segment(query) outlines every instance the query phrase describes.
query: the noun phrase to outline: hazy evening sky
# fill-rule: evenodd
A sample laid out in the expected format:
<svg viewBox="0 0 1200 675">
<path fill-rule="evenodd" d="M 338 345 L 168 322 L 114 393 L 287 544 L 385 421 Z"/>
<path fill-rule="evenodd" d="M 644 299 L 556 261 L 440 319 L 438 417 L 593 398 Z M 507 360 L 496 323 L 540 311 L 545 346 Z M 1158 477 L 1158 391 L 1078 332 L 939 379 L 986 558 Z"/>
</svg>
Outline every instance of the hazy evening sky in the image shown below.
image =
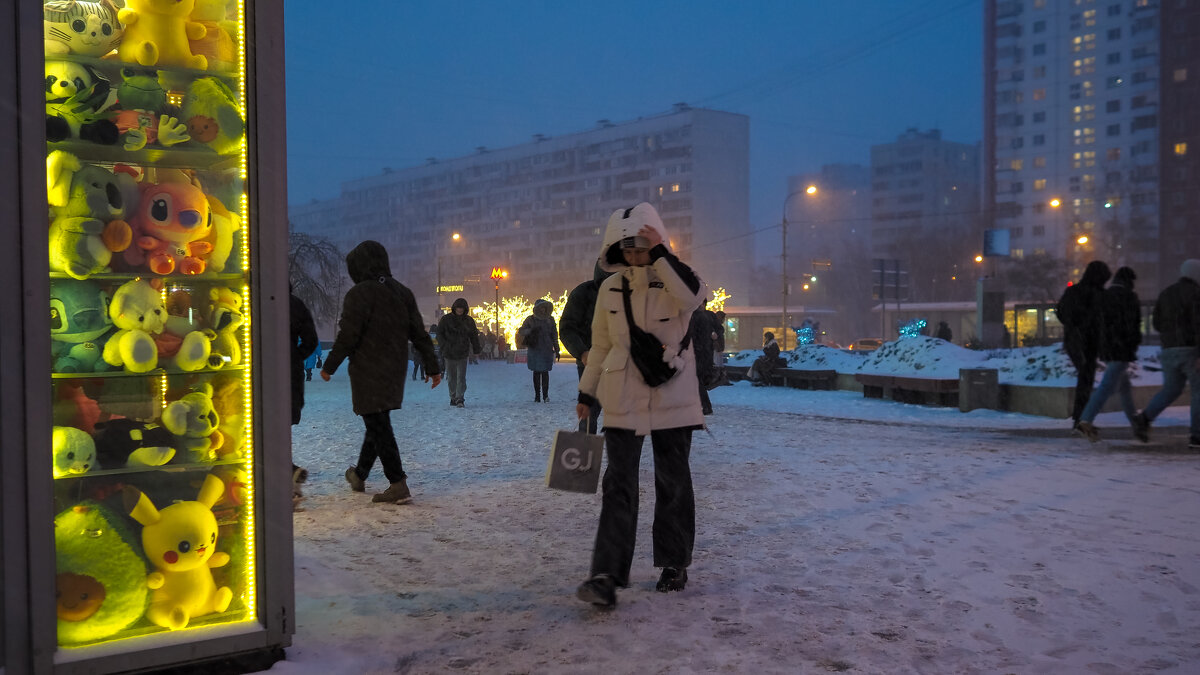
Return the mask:
<svg viewBox="0 0 1200 675">
<path fill-rule="evenodd" d="M 975 143 L 982 132 L 981 0 L 734 0 L 559 2 L 429 0 L 424 2 L 363 0 L 339 5 L 295 0 L 286 3 L 289 202 L 337 196 L 342 181 L 423 163 L 428 156 L 446 159 L 472 154 L 477 146 L 499 148 L 527 142 L 535 134 L 558 136 L 593 128 L 598 119 L 622 122 L 669 111 L 675 102 L 745 114 L 751 119 L 751 226 L 759 229 L 779 222 L 788 175 L 813 171 L 828 163 L 869 163 L 869 146 L 892 141 L 908 127 L 941 129 L 946 140 Z"/>
</svg>

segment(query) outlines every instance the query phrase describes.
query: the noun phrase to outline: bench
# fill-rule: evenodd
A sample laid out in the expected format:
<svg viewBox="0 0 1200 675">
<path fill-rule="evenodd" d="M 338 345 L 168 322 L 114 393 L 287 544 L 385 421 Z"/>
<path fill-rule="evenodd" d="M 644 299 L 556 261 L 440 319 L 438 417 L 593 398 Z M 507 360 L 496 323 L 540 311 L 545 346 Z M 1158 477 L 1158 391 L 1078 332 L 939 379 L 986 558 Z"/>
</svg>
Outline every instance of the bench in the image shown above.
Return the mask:
<svg viewBox="0 0 1200 675">
<path fill-rule="evenodd" d="M 836 390 L 838 377 L 836 370 L 804 370 L 785 368 L 776 368 L 772 375 L 770 385 L 775 386 L 784 386 L 801 389 L 822 390 Z M 749 366 L 726 366 L 726 374 L 728 379 L 733 382 L 747 379 Z"/>
<path fill-rule="evenodd" d="M 837 390 L 838 377 L 836 371 L 831 369 L 823 370 L 801 370 L 786 368 L 776 369 L 776 374 L 782 381 L 783 385 L 801 389 L 816 390 Z"/>
<path fill-rule="evenodd" d="M 863 387 L 864 398 L 885 398 L 904 403 L 958 407 L 959 378 L 922 378 L 856 373 L 855 378 Z"/>
</svg>

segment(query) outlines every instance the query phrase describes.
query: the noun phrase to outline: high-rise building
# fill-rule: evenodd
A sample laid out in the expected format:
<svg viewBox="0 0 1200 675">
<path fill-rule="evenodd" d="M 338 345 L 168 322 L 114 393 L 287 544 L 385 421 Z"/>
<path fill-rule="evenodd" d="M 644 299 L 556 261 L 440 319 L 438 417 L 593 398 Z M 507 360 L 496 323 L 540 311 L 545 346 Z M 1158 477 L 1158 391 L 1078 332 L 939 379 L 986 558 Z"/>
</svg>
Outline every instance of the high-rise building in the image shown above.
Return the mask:
<svg viewBox="0 0 1200 675">
<path fill-rule="evenodd" d="M 922 132 L 910 127 L 893 142 L 871 146 L 872 203 L 871 258 L 893 261 L 906 275 L 901 299 L 935 301 L 968 299 L 973 293 L 974 257 L 980 248 L 982 237 L 980 213 L 980 145 L 943 140 L 938 129 Z"/>
<path fill-rule="evenodd" d="M 1163 122 L 1160 135 L 1159 155 L 1162 159 L 1159 171 L 1160 190 L 1159 201 L 1161 232 L 1159 251 L 1160 261 L 1160 284 L 1167 285 L 1177 278 L 1180 265 L 1187 258 L 1200 258 L 1200 3 L 1195 0 L 1161 0 L 1160 72 L 1158 76 L 1161 83 L 1160 105 Z"/>
<path fill-rule="evenodd" d="M 1062 284 L 1078 277 L 1090 259 L 1106 260 L 1113 269 L 1126 264 L 1138 271 L 1138 292 L 1150 295 L 1177 276 L 1178 265 L 1170 262 L 1196 248 L 1200 206 L 1194 187 L 1197 176 L 1196 139 L 1197 130 L 1198 10 L 1193 0 L 986 0 L 984 21 L 985 81 L 985 209 L 993 227 L 1009 229 L 1013 258 L 1041 254 L 1064 263 Z"/>
<path fill-rule="evenodd" d="M 607 220 L 615 210 L 648 201 L 658 209 L 670 236 L 672 248 L 714 288 L 722 286 L 736 297 L 746 298 L 752 264 L 749 224 L 749 119 L 742 115 L 677 104 L 672 112 L 622 123 L 599 122 L 594 129 L 553 138 L 541 136 L 526 144 L 494 150 L 480 148 L 473 155 L 396 170 L 343 183 L 339 197 L 289 207 L 292 230 L 330 238 L 345 251 L 366 238 L 380 241 L 390 252 L 394 274 L 413 289 L 422 307 L 433 308 L 435 286 L 465 286 L 442 297 L 446 304 L 462 293 L 473 303 L 492 299 L 491 268 L 500 266 L 509 272 L 502 293 L 539 297 L 549 292 L 555 297 L 591 276 Z"/>
</svg>

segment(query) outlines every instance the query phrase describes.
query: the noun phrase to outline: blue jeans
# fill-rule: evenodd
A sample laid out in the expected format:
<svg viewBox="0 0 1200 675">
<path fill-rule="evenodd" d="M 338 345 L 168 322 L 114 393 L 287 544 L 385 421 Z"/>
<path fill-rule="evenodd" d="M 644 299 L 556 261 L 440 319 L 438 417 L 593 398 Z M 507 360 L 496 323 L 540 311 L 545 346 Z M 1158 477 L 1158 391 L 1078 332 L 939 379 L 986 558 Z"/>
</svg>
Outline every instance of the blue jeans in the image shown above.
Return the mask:
<svg viewBox="0 0 1200 675">
<path fill-rule="evenodd" d="M 1133 401 L 1130 380 L 1128 374 L 1129 362 L 1111 361 L 1106 364 L 1105 372 L 1100 383 L 1091 394 L 1081 414 L 1080 421 L 1091 423 L 1095 418 L 1104 404 L 1110 397 L 1115 390 L 1119 396 L 1126 416 L 1131 423 L 1138 412 Z"/>
<path fill-rule="evenodd" d="M 449 394 L 451 402 L 456 402 L 460 400 L 464 400 L 464 396 L 466 389 L 466 382 L 465 375 L 466 373 L 467 359 L 451 359 L 447 358 L 445 361 L 445 374 L 448 385 Z"/>
<path fill-rule="evenodd" d="M 1190 434 L 1192 438 L 1200 438 L 1200 370 L 1197 366 L 1197 360 L 1200 356 L 1200 349 L 1193 347 L 1162 348 L 1160 358 L 1163 376 L 1163 387 L 1152 399 L 1143 412 L 1148 421 L 1152 421 L 1182 393 L 1185 383 L 1190 387 Z"/>
</svg>

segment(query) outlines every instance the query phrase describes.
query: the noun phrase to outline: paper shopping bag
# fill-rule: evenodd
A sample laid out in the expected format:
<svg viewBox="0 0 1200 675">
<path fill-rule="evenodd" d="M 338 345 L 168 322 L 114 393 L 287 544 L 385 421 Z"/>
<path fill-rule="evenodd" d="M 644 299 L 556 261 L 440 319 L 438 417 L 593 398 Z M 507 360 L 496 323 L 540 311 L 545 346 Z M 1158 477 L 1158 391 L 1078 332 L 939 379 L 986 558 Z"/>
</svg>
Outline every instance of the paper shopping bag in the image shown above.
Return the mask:
<svg viewBox="0 0 1200 675">
<path fill-rule="evenodd" d="M 555 433 L 553 446 L 546 474 L 546 485 L 553 489 L 583 493 L 595 493 L 599 482 L 604 441 L 604 437 L 580 431 L 568 431 L 560 430 Z"/>
</svg>

